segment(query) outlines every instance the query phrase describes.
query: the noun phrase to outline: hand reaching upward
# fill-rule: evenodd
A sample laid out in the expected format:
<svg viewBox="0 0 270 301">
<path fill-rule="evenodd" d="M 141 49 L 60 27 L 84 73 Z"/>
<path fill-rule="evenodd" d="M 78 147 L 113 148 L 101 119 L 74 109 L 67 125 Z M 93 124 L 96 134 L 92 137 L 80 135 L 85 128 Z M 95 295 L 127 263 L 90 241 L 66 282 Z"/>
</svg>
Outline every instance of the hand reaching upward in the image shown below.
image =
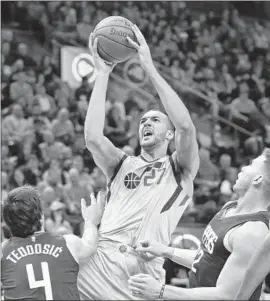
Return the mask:
<svg viewBox="0 0 270 301">
<path fill-rule="evenodd" d="M 93 33 L 91 33 L 89 39 L 89 45 L 88 45 L 94 60 L 96 70 L 101 73 L 108 74 L 112 71 L 116 64 L 112 64 L 107 63 L 102 59 L 98 53 L 97 49 L 98 39 L 93 37 Z"/>
<path fill-rule="evenodd" d="M 93 194 L 90 195 L 91 201 L 91 205 L 87 207 L 86 204 L 85 199 L 81 199 L 81 208 L 82 216 L 85 221 L 85 222 L 89 222 L 95 225 L 99 225 L 104 211 L 105 205 L 106 200 L 105 193 L 99 192 L 97 196 L 97 198 L 95 198 Z"/>
<path fill-rule="evenodd" d="M 133 25 L 132 28 L 132 29 L 134 32 L 137 39 L 138 43 L 134 42 L 130 37 L 127 37 L 128 42 L 135 48 L 137 49 L 141 65 L 144 70 L 148 72 L 149 71 L 150 71 L 152 67 L 154 67 L 152 58 L 149 47 L 143 35 L 137 25 Z"/>
</svg>

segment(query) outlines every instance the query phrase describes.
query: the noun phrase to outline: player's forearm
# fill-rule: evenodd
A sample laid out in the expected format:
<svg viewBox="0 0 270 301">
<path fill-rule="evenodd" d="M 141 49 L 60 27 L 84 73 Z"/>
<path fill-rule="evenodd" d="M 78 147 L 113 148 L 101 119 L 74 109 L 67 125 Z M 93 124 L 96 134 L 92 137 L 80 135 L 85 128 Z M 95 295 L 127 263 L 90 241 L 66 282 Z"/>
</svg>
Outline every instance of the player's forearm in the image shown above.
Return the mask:
<svg viewBox="0 0 270 301">
<path fill-rule="evenodd" d="M 193 250 L 183 249 L 178 248 L 174 248 L 168 247 L 165 252 L 164 251 L 163 257 L 166 257 L 177 263 L 190 269 L 191 269 L 191 267 L 195 258 L 197 251 Z"/>
<path fill-rule="evenodd" d="M 186 289 L 173 286 L 166 285 L 164 291 L 163 298 L 166 300 L 229 300 L 230 298 L 231 297 L 227 296 L 217 288 L 215 287 L 206 287 Z"/>
<path fill-rule="evenodd" d="M 82 238 L 83 246 L 83 250 L 81 250 L 80 255 L 80 260 L 83 260 L 88 258 L 96 252 L 98 239 L 98 231 L 97 226 L 95 226 L 92 222 L 86 221 L 84 227 L 84 232 Z"/>
<path fill-rule="evenodd" d="M 248 300 L 256 289 L 264 280 L 270 270 L 270 233 L 267 240 L 263 244 L 259 250 L 253 257 L 248 265 L 246 272 L 240 287 L 234 299 L 235 300 Z"/>
<path fill-rule="evenodd" d="M 158 72 L 156 68 L 152 67 L 148 73 L 151 80 L 154 86 L 157 91 L 168 116 L 171 121 L 177 130 L 181 131 L 190 129 L 193 124 L 189 113 L 186 107 L 180 98 L 177 94 L 171 87 L 162 77 Z"/>
<path fill-rule="evenodd" d="M 86 145 L 92 142 L 96 142 L 99 138 L 103 136 L 103 133 L 105 121 L 105 107 L 106 93 L 108 84 L 109 74 L 98 73 L 95 82 L 94 88 L 92 92 L 87 112 L 85 121 L 84 130 Z"/>
</svg>

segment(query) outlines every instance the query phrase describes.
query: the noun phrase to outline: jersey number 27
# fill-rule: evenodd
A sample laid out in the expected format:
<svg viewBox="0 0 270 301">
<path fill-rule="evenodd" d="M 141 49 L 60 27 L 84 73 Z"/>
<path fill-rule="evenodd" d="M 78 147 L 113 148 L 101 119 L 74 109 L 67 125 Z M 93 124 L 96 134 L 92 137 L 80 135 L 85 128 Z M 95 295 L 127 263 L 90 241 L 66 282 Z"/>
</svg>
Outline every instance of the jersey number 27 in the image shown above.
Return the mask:
<svg viewBox="0 0 270 301">
<path fill-rule="evenodd" d="M 41 262 L 41 268 L 42 272 L 43 280 L 40 280 L 36 281 L 34 271 L 33 266 L 32 264 L 28 264 L 27 263 L 26 268 L 29 284 L 29 288 L 32 289 L 38 288 L 40 287 L 44 287 L 46 300 L 53 300 L 53 298 L 51 282 L 50 276 L 48 263 L 46 262 Z"/>
</svg>

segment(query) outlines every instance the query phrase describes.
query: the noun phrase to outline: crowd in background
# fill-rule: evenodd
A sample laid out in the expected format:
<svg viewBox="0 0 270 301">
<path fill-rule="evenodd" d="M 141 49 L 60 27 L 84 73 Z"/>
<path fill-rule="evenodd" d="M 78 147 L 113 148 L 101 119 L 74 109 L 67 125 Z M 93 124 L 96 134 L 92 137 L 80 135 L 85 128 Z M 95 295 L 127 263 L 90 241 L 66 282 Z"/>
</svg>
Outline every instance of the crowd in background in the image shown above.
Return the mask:
<svg viewBox="0 0 270 301">
<path fill-rule="evenodd" d="M 270 145 L 270 77 L 269 24 L 256 20 L 250 22 L 241 18 L 237 10 L 233 8 L 227 9 L 218 14 L 212 11 L 195 13 L 189 9 L 185 2 L 128 2 L 124 5 L 119 2 L 81 2 L 56 1 L 52 2 L 17 2 L 13 8 L 13 16 L 20 24 L 20 28 L 31 31 L 43 46 L 55 38 L 62 43 L 73 41 L 84 44 L 86 40 L 78 33 L 78 26 L 85 23 L 94 27 L 100 20 L 110 15 L 120 15 L 126 17 L 139 26 L 145 36 L 155 60 L 163 65 L 162 71 L 171 76 L 172 80 L 180 81 L 216 100 L 220 114 L 257 135 L 250 137 L 238 135 L 241 151 L 241 160 L 235 157 L 235 153 L 223 145 L 220 124 L 213 126 L 212 145 L 208 148 L 202 146 L 199 140 L 201 165 L 195 182 L 194 205 L 188 212 L 188 220 L 206 223 L 224 203 L 235 197 L 232 188 L 240 167 L 262 151 L 263 147 Z M 61 81 L 59 74 L 59 67 L 50 55 L 35 60 L 30 46 L 17 41 L 13 30 L 2 30 L 1 91 L 2 123 L 2 200 L 11 189 L 27 183 L 38 187 L 44 204 L 47 230 L 52 231 L 81 233 L 80 200 L 82 196 L 89 202 L 89 193 L 106 189 L 106 179 L 101 170 L 95 166 L 91 154 L 85 147 L 83 129 L 88 102 L 91 95 L 92 88 L 85 77 L 78 89 L 72 90 L 66 82 Z M 130 155 L 137 155 L 140 151 L 137 133 L 139 120 L 143 110 L 131 91 L 125 102 L 117 102 L 117 95 L 106 102 L 106 123 L 104 133 L 116 146 L 121 148 Z M 196 113 L 191 114 L 196 126 Z M 153 108 L 152 102 L 143 109 Z M 171 144 L 169 152 L 175 147 Z"/>
<path fill-rule="evenodd" d="M 178 93 L 178 82 L 201 92 L 213 100 L 214 113 L 230 120 L 254 134 L 250 137 L 239 132 L 234 138 L 235 145 L 228 146 L 223 137 L 224 129 L 215 117 L 213 121 L 210 146 L 206 146 L 198 139 L 200 159 L 200 168 L 194 183 L 195 187 L 193 203 L 182 219 L 193 222 L 207 223 L 224 203 L 236 197 L 232 188 L 240 168 L 252 158 L 260 154 L 264 146 L 270 146 L 270 51 L 269 24 L 263 21 L 243 19 L 233 6 L 220 12 L 195 12 L 190 10 L 186 2 L 135 2 L 93 2 L 59 1 L 49 2 L 2 2 L 6 7 L 2 18 L 9 29 L 3 29 L 1 43 L 1 115 L 2 119 L 1 152 L 1 201 L 11 189 L 26 184 L 38 187 L 44 207 L 46 220 L 45 225 L 47 231 L 57 233 L 74 233 L 81 236 L 82 226 L 82 218 L 80 212 L 80 199 L 84 197 L 89 205 L 90 201 L 89 194 L 106 189 L 106 178 L 100 169 L 96 166 L 90 153 L 85 147 L 83 127 L 92 88 L 86 77 L 77 89 L 71 89 L 67 83 L 61 80 L 59 66 L 53 55 L 46 55 L 37 60 L 31 44 L 27 44 L 18 40 L 18 33 L 8 27 L 10 21 L 18 21 L 20 29 L 31 32 L 41 45 L 50 46 L 53 38 L 63 44 L 71 44 L 78 43 L 86 46 L 88 31 L 104 18 L 110 15 L 121 15 L 136 23 L 143 33 L 150 47 L 154 60 L 159 64 L 163 75 L 170 76 L 170 83 Z M 129 155 L 138 155 L 140 150 L 137 132 L 140 118 L 145 110 L 158 108 L 159 104 L 151 102 L 141 105 L 142 101 L 132 90 L 122 102 L 117 92 L 109 96 L 106 102 L 106 122 L 104 133 L 116 146 L 121 148 Z M 206 114 L 203 108 L 199 108 L 199 113 L 191 111 L 191 116 L 199 133 L 200 126 L 198 120 L 204 120 Z M 6 226 L 2 224 L 2 235 L 9 238 L 9 232 Z M 183 98 L 189 108 L 190 94 Z M 89 28 L 84 37 L 81 30 L 85 26 Z M 169 153 L 173 153 L 174 147 L 173 142 L 169 148 Z M 232 135 L 231 127 L 227 127 L 227 134 Z"/>
</svg>

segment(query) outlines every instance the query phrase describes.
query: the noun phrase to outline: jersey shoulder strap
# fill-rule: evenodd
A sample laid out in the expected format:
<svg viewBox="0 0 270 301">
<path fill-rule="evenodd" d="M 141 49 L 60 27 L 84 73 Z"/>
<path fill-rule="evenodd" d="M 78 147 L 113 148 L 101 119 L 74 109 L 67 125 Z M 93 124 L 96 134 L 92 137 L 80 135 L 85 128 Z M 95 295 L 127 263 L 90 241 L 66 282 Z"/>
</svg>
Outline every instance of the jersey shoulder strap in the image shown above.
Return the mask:
<svg viewBox="0 0 270 301">
<path fill-rule="evenodd" d="M 1 258 L 3 256 L 3 252 L 5 248 L 6 248 L 10 241 L 9 239 L 3 242 L 2 241 L 2 245 L 1 248 L 2 246 Z"/>
</svg>

